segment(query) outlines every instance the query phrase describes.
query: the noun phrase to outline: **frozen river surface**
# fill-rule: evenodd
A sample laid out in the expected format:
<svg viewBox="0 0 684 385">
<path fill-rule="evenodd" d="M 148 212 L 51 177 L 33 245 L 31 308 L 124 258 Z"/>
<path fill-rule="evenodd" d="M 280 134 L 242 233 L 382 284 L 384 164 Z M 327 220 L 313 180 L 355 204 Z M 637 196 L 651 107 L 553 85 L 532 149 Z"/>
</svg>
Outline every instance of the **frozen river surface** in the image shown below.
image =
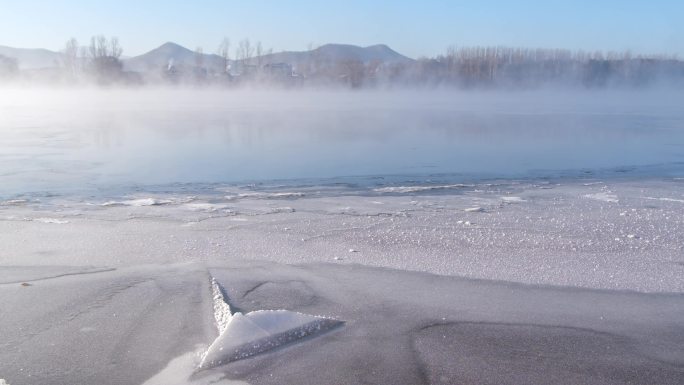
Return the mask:
<svg viewBox="0 0 684 385">
<path fill-rule="evenodd" d="M 476 384 L 681 384 L 684 380 L 684 113 L 673 95 L 597 93 L 572 94 L 324 93 L 173 91 L 21 91 L 0 95 L 0 332 L 0 378 L 12 384 L 325 384 Z M 198 371 L 201 360 L 227 329 L 240 342 L 252 342 L 244 359 Z M 229 319 L 242 320 L 227 328 Z"/>
</svg>

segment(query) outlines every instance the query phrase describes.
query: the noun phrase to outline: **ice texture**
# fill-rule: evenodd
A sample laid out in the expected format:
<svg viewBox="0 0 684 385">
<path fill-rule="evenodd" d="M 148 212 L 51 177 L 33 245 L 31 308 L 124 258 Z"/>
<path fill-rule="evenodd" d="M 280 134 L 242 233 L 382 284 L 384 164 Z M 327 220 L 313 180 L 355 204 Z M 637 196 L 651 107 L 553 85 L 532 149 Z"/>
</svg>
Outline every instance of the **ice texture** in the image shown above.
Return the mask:
<svg viewBox="0 0 684 385">
<path fill-rule="evenodd" d="M 330 330 L 341 325 L 342 321 L 284 310 L 262 310 L 250 312 L 244 315 L 240 312 L 232 313 L 229 305 L 226 300 L 223 287 L 212 277 L 212 293 L 214 313 L 219 335 L 204 355 L 200 364 L 200 369 L 207 369 L 250 357 L 316 334 Z"/>
<path fill-rule="evenodd" d="M 70 200 L 58 197 L 34 199 L 20 205 L 0 206 L 0 262 L 6 266 L 42 265 L 103 266 L 113 267 L 188 262 L 210 263 L 219 266 L 240 261 L 272 261 L 287 264 L 321 262 L 364 265 L 520 283 L 651 292 L 684 292 L 684 203 L 684 185 L 680 179 L 618 180 L 591 178 L 544 180 L 494 180 L 456 189 L 399 194 L 379 193 L 362 186 L 238 186 L 210 186 L 203 190 L 180 190 L 136 195 L 174 202 L 164 205 L 138 206 L 101 206 L 102 201 L 124 201 L 126 196 L 103 199 L 97 197 Z M 263 194 L 276 195 L 295 191 L 303 193 L 295 198 L 263 199 Z M 608 193 L 619 198 L 617 202 L 585 197 Z M 36 218 L 54 218 L 69 224 L 56 225 L 38 222 Z M 231 196 L 256 192 L 264 193 L 231 200 L 224 198 L 228 190 Z"/>
<path fill-rule="evenodd" d="M 330 330 L 340 325 L 340 321 L 283 310 L 262 310 L 248 313 L 244 315 L 238 312 L 231 317 L 223 333 L 211 344 L 199 367 L 205 369 L 250 357 L 313 335 Z"/>
</svg>

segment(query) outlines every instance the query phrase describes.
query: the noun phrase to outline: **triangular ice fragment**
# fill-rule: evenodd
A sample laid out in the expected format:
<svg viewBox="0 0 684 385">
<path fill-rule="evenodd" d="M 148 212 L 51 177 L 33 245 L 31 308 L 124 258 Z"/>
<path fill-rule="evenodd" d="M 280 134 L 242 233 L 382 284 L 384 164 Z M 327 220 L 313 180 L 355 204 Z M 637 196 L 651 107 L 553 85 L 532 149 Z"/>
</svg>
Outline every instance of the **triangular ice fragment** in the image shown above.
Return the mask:
<svg viewBox="0 0 684 385">
<path fill-rule="evenodd" d="M 251 312 L 244 315 L 240 313 L 231 314 L 230 307 L 226 300 L 224 291 L 217 281 L 212 279 L 212 291 L 214 303 L 214 312 L 219 335 L 215 341 L 211 344 L 204 356 L 200 365 L 200 369 L 207 369 L 256 355 L 310 336 L 330 330 L 338 326 L 342 325 L 343 321 L 284 310 L 263 310 Z"/>
<path fill-rule="evenodd" d="M 249 313 L 245 315 L 238 313 L 234 314 L 227 326 L 226 330 L 212 343 L 202 361 L 200 368 L 205 369 L 225 364 L 234 361 L 250 357 L 309 336 L 326 331 L 341 325 L 341 321 L 284 310 L 264 310 Z"/>
</svg>

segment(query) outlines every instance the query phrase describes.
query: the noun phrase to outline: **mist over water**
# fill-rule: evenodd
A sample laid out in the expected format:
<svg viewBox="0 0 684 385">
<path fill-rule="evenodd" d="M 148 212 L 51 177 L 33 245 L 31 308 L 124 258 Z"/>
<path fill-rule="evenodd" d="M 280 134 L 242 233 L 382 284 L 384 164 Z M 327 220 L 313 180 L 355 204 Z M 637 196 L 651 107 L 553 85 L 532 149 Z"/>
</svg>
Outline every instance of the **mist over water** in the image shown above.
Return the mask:
<svg viewBox="0 0 684 385">
<path fill-rule="evenodd" d="M 168 89 L 101 90 L 7 89 L 0 97 L 0 157 L 1 195 L 6 197 L 24 193 L 63 193 L 190 183 L 245 183 L 271 181 L 324 180 L 370 176 L 422 181 L 430 180 L 459 181 L 488 178 L 542 177 L 616 171 L 620 176 L 646 166 L 658 172 L 681 172 L 684 155 L 684 113 L 679 104 L 679 93 L 639 92 L 496 92 L 347 91 L 227 91 Z"/>
</svg>

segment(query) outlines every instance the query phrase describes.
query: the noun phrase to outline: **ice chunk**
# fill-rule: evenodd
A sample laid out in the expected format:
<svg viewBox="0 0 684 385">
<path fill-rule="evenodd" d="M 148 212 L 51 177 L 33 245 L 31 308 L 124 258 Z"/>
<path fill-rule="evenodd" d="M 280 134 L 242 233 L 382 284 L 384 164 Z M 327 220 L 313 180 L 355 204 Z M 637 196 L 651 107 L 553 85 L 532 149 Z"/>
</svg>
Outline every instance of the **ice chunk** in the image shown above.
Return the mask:
<svg viewBox="0 0 684 385">
<path fill-rule="evenodd" d="M 110 201 L 100 204 L 104 207 L 119 206 L 131 206 L 135 207 L 156 206 L 168 205 L 174 202 L 166 199 L 144 198 L 140 199 L 135 199 L 120 201 Z"/>
<path fill-rule="evenodd" d="M 484 212 L 484 209 L 481 207 L 471 207 L 473 208 L 467 208 L 463 210 L 466 212 Z"/>
<path fill-rule="evenodd" d="M 207 369 L 256 355 L 267 351 L 340 326 L 344 322 L 333 319 L 284 310 L 261 310 L 243 314 L 239 312 L 231 315 L 231 309 L 226 299 L 224 290 L 216 280 L 212 278 L 212 289 L 214 314 L 219 334 L 217 338 L 209 347 L 200 364 L 200 369 Z"/>
<path fill-rule="evenodd" d="M 28 203 L 28 200 L 22 199 L 15 199 L 13 200 L 9 200 L 0 202 L 0 206 L 13 206 L 22 205 Z M 2 379 L 0 379 L 0 385 L 3 385 Z"/>
<path fill-rule="evenodd" d="M 527 201 L 521 198 L 522 197 L 512 196 L 505 196 L 500 199 L 505 203 L 518 203 L 525 202 Z"/>
<path fill-rule="evenodd" d="M 253 356 L 278 347 L 331 329 L 340 325 L 341 321 L 284 310 L 260 310 L 246 314 L 236 313 L 231 317 L 224 332 L 210 346 L 200 365 L 200 369 L 206 369 Z"/>
<path fill-rule="evenodd" d="M 213 303 L 214 315 L 217 327 L 220 335 L 225 332 L 232 317 L 232 312 L 229 305 L 225 300 L 223 290 L 216 280 L 212 278 L 212 289 Z"/>
<path fill-rule="evenodd" d="M 60 219 L 56 218 L 52 218 L 43 217 L 39 218 L 33 219 L 33 221 L 38 222 L 49 224 L 67 224 L 70 222 L 67 220 Z"/>
</svg>

